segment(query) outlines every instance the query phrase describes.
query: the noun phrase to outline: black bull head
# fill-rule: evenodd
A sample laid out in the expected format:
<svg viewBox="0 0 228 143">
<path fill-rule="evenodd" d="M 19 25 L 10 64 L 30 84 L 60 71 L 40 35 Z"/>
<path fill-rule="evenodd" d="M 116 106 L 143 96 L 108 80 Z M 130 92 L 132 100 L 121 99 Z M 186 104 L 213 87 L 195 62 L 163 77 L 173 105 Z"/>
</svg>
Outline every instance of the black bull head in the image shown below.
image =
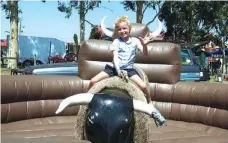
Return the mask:
<svg viewBox="0 0 228 143">
<path fill-rule="evenodd" d="M 134 110 L 146 113 L 146 114 L 151 115 L 152 111 L 152 107 L 145 103 L 140 101 L 118 96 L 119 95 L 114 95 L 99 93 L 95 94 L 87 93 L 80 94 L 74 95 L 65 99 L 61 102 L 59 107 L 55 114 L 57 114 L 63 111 L 66 107 L 74 105 L 84 105 L 88 104 L 88 112 L 85 125 L 85 129 L 86 135 L 89 141 L 93 143 L 128 143 L 133 142 L 133 127 L 134 123 L 133 112 Z"/>
</svg>

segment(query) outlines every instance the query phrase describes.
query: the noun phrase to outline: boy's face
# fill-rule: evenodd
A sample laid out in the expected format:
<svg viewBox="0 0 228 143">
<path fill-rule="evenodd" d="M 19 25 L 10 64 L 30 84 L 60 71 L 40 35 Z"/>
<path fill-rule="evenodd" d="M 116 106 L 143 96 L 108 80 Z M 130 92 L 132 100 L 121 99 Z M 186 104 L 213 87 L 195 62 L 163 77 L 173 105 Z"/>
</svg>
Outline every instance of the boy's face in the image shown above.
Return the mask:
<svg viewBox="0 0 228 143">
<path fill-rule="evenodd" d="M 117 33 L 120 38 L 125 39 L 129 37 L 130 35 L 130 27 L 126 22 L 122 22 L 118 24 L 117 29 Z"/>
</svg>

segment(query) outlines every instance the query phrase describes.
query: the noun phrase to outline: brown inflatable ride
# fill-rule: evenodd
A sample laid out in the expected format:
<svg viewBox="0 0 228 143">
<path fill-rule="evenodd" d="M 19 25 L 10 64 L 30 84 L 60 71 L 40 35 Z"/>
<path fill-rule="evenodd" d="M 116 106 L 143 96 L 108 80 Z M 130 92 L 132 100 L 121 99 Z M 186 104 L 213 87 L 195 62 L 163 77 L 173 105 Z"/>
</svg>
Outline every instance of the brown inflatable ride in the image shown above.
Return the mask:
<svg viewBox="0 0 228 143">
<path fill-rule="evenodd" d="M 153 119 L 145 117 L 141 118 L 142 115 L 137 115 L 135 123 L 135 142 L 140 142 L 167 143 L 180 143 L 184 142 L 195 143 L 223 143 L 228 142 L 228 85 L 214 84 L 195 82 L 179 82 L 181 65 L 180 54 L 180 47 L 176 44 L 165 42 L 155 42 L 148 45 L 149 51 L 149 56 L 138 55 L 136 61 L 135 65 L 144 71 L 147 76 L 144 80 L 147 80 L 150 88 L 150 96 L 156 108 L 158 108 L 167 120 L 167 126 L 161 128 L 157 128 L 154 123 Z M 85 107 L 79 106 L 69 107 L 60 114 L 56 115 L 55 112 L 62 100 L 74 94 L 83 93 L 87 92 L 88 85 L 91 78 L 99 72 L 104 69 L 105 64 L 112 62 L 112 54 L 109 50 L 110 41 L 96 40 L 87 40 L 81 46 L 79 57 L 79 75 L 74 77 L 72 76 L 36 76 L 28 75 L 2 76 L 1 83 L 1 134 L 3 143 L 24 142 L 61 143 L 66 142 L 71 143 L 82 143 L 88 141 L 81 141 L 84 139 L 82 126 L 83 120 L 82 114 Z M 146 102 L 146 98 L 139 93 L 133 92 L 135 85 L 127 86 L 123 82 L 123 85 L 114 78 L 106 79 L 93 86 L 89 92 L 97 93 L 100 92 L 113 92 Z M 138 37 L 146 34 L 150 30 L 146 26 L 139 24 L 134 24 L 132 28 L 132 36 Z"/>
</svg>

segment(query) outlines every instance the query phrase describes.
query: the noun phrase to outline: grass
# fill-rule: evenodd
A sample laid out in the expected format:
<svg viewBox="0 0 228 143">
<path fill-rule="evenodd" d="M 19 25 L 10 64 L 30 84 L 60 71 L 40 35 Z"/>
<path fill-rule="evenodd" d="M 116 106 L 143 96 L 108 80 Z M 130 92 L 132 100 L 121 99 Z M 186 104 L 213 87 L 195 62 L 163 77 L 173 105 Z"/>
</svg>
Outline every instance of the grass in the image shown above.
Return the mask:
<svg viewBox="0 0 228 143">
<path fill-rule="evenodd" d="M 216 76 L 211 76 L 211 79 L 207 82 L 212 83 L 216 83 L 220 84 L 218 83 L 223 84 L 228 84 L 228 81 L 224 81 L 220 82 L 216 81 Z"/>
<path fill-rule="evenodd" d="M 1 75 L 11 75 L 11 69 L 5 68 L 1 68 Z"/>
</svg>

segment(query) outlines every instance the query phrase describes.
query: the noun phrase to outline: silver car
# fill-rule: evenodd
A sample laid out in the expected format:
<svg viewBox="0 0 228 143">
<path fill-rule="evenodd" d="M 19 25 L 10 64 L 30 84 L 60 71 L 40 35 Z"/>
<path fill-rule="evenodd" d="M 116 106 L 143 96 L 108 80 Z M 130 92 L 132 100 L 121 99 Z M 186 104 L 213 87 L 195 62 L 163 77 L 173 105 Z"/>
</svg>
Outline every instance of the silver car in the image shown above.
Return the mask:
<svg viewBox="0 0 228 143">
<path fill-rule="evenodd" d="M 46 64 L 31 66 L 27 67 L 23 70 L 23 74 L 28 75 L 28 74 L 39 75 L 68 75 L 73 76 L 78 75 L 78 63 L 76 62 L 69 62 L 65 63 L 65 62 L 63 63 L 58 63 Z"/>
</svg>

